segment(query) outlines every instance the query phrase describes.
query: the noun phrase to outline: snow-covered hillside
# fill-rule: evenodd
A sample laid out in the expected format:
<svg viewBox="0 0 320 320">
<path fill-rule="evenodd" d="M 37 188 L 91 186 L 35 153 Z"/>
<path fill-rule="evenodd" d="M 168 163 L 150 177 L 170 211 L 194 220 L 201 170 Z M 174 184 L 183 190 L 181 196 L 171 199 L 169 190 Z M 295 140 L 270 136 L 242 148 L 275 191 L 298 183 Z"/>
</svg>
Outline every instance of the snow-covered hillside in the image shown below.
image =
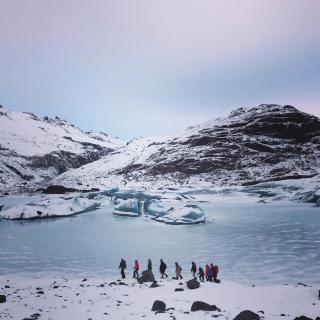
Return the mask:
<svg viewBox="0 0 320 320">
<path fill-rule="evenodd" d="M 125 143 L 104 133 L 84 132 L 58 117 L 52 119 L 40 118 L 33 114 L 14 112 L 0 108 L 0 191 L 5 192 L 32 190 L 50 185 L 59 185 L 76 189 L 85 189 L 98 188 L 102 190 L 110 188 L 158 190 L 164 188 L 205 188 L 247 185 L 282 180 L 307 178 L 319 175 L 320 161 L 320 119 L 312 115 L 304 113 L 291 106 L 268 105 L 264 104 L 253 108 L 240 108 L 231 112 L 229 116 L 188 128 L 183 134 L 169 137 L 137 138 Z"/>
<path fill-rule="evenodd" d="M 181 135 L 168 138 L 146 138 L 136 139 L 130 142 L 123 148 L 108 154 L 99 160 L 70 171 L 64 173 L 53 180 L 52 184 L 76 188 L 81 185 L 103 189 L 116 187 L 123 188 L 141 189 L 146 188 L 154 190 L 159 188 L 182 187 L 202 187 L 244 185 L 249 185 L 269 181 L 273 181 L 311 177 L 319 174 L 320 162 L 320 121 L 317 117 L 301 112 L 292 106 L 266 105 L 261 105 L 254 108 L 240 108 L 234 111 L 227 117 L 209 122 L 190 128 Z"/>
<path fill-rule="evenodd" d="M 116 138 L 111 138 L 107 134 L 90 132 L 85 133 L 68 122 L 57 117 L 51 119 L 47 117 L 41 118 L 31 113 L 9 111 L 0 105 L 0 191 L 4 192 L 24 189 L 35 188 L 39 183 L 46 182 L 61 173 L 71 168 L 79 167 L 79 166 L 98 159 L 102 156 L 123 146 L 124 142 Z"/>
</svg>

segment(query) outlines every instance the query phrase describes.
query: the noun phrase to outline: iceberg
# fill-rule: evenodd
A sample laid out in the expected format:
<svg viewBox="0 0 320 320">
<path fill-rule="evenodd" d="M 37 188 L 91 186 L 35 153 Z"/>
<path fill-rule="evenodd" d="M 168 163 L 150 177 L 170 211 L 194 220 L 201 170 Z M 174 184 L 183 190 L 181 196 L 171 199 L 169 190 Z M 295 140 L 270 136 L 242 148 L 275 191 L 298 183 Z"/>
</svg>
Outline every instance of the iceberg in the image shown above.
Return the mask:
<svg viewBox="0 0 320 320">
<path fill-rule="evenodd" d="M 150 215 L 154 217 L 160 217 L 166 214 L 169 210 L 173 209 L 173 207 L 168 204 L 165 203 L 160 200 L 156 199 L 152 199 L 145 205 L 146 209 L 146 215 Z"/>
<path fill-rule="evenodd" d="M 95 209 L 99 206 L 99 203 L 93 200 L 86 198 L 75 197 L 69 198 L 57 197 L 59 198 L 51 198 L 42 200 L 38 202 L 32 202 L 12 207 L 6 210 L 0 211 L 0 218 L 8 220 L 30 220 L 46 218 L 57 217 L 71 216 L 86 212 L 91 211 Z"/>
<path fill-rule="evenodd" d="M 168 201 L 163 201 L 157 194 L 153 199 L 152 195 L 138 192 L 134 193 L 118 193 L 112 197 L 112 202 L 115 206 L 113 211 L 113 215 L 129 217 L 137 217 L 143 215 L 150 218 L 150 219 L 168 224 L 174 225 L 197 224 L 206 222 L 206 217 L 202 209 L 196 205 L 190 204 L 182 206 L 177 204 L 176 202 Z M 131 196 L 130 199 L 126 197 Z M 121 198 L 117 197 L 120 195 Z"/>
<path fill-rule="evenodd" d="M 140 215 L 143 207 L 143 202 L 136 198 L 132 198 L 134 199 L 125 199 L 127 200 L 119 199 L 115 199 L 114 202 L 116 203 L 115 207 L 113 211 L 113 214 L 119 216 L 123 216 L 136 217 Z"/>
<path fill-rule="evenodd" d="M 175 225 L 197 224 L 204 223 L 206 222 L 206 218 L 204 213 L 203 211 L 199 206 L 195 205 L 186 205 L 184 206 L 170 209 L 166 214 L 159 217 L 152 218 L 154 219 L 154 220 L 168 224 Z"/>
</svg>

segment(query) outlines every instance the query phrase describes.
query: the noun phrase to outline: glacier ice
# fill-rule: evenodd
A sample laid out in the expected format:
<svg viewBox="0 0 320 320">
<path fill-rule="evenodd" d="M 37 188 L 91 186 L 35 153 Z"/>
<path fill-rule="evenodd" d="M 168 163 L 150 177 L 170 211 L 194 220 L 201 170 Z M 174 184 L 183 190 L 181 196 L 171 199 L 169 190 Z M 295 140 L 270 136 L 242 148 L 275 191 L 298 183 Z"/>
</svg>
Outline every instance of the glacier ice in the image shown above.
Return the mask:
<svg viewBox="0 0 320 320">
<path fill-rule="evenodd" d="M 141 213 L 141 205 L 142 205 L 140 200 L 136 198 L 128 199 L 118 199 L 118 198 L 113 200 L 116 204 L 114 209 L 113 212 L 114 215 L 135 217 L 140 215 Z"/>
<path fill-rule="evenodd" d="M 155 217 L 160 217 L 164 215 L 171 209 L 173 209 L 173 207 L 169 204 L 157 199 L 151 199 L 145 207 L 146 207 L 146 214 Z"/>
<path fill-rule="evenodd" d="M 31 202 L 12 207 L 6 210 L 0 211 L 0 218 L 10 220 L 31 220 L 44 218 L 57 217 L 70 216 L 94 210 L 99 206 L 99 203 L 93 200 L 87 198 L 75 197 L 67 198 L 59 197 L 57 198 L 52 198 L 44 199 L 38 202 Z"/>
<path fill-rule="evenodd" d="M 205 215 L 203 211 L 199 206 L 195 205 L 187 205 L 179 207 L 170 209 L 165 215 L 158 217 L 154 218 L 154 220 L 168 224 L 176 225 L 189 224 L 194 224 L 205 223 L 206 219 Z"/>
</svg>

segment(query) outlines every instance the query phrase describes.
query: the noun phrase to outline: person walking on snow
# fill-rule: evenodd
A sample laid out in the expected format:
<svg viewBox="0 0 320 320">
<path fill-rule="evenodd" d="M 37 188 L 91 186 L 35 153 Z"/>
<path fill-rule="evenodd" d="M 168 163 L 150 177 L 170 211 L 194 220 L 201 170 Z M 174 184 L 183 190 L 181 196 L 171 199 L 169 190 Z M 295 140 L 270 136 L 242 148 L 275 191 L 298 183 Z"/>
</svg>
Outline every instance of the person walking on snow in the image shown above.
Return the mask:
<svg viewBox="0 0 320 320">
<path fill-rule="evenodd" d="M 196 277 L 197 267 L 196 268 L 196 263 L 194 262 L 192 262 L 191 271 L 192 272 L 194 279 Z"/>
<path fill-rule="evenodd" d="M 204 282 L 204 271 L 202 267 L 199 267 L 199 271 L 197 275 L 199 276 L 199 280 L 202 282 Z"/>
<path fill-rule="evenodd" d="M 134 270 L 133 274 L 133 278 L 138 278 L 139 276 L 139 264 L 138 260 L 135 260 L 134 266 L 133 270 Z"/>
<path fill-rule="evenodd" d="M 205 267 L 205 275 L 206 281 L 210 280 L 208 278 L 209 269 L 209 266 L 208 263 Z"/>
<path fill-rule="evenodd" d="M 147 269 L 151 271 L 152 271 L 152 262 L 150 258 L 148 260 L 148 264 Z"/>
<path fill-rule="evenodd" d="M 160 265 L 159 269 L 161 276 L 162 279 L 165 275 L 166 278 L 169 276 L 165 273 L 167 266 L 161 258 L 160 260 Z"/>
<path fill-rule="evenodd" d="M 214 282 L 218 282 L 217 277 L 219 272 L 219 268 L 216 264 L 213 268 L 213 272 L 214 270 L 213 275 L 213 280 Z"/>
<path fill-rule="evenodd" d="M 176 280 L 181 279 L 183 279 L 182 274 L 181 276 L 182 269 L 180 265 L 176 262 L 175 263 L 175 268 L 176 276 Z"/>
<path fill-rule="evenodd" d="M 126 262 L 122 257 L 119 265 L 120 270 L 121 268 L 121 275 L 122 279 L 125 279 L 125 274 L 124 270 L 126 269 Z"/>
<path fill-rule="evenodd" d="M 211 263 L 209 268 L 208 271 L 208 280 L 209 282 L 213 282 L 214 272 L 214 268 L 212 263 Z"/>
</svg>

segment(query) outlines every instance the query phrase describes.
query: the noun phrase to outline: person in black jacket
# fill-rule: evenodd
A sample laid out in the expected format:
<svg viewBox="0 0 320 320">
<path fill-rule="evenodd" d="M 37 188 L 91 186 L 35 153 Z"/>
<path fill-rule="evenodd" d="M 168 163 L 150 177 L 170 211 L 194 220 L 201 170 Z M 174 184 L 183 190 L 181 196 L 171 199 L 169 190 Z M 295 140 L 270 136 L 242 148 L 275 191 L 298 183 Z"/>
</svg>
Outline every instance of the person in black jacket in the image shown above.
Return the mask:
<svg viewBox="0 0 320 320">
<path fill-rule="evenodd" d="M 119 265 L 119 269 L 121 269 L 121 275 L 122 279 L 125 279 L 125 274 L 124 270 L 126 269 L 126 262 L 122 257 Z"/>
<path fill-rule="evenodd" d="M 192 262 L 191 271 L 192 272 L 194 279 L 196 277 L 197 267 L 196 268 L 196 263 L 194 262 Z"/>
<path fill-rule="evenodd" d="M 176 280 L 183 279 L 182 274 L 181 276 L 182 269 L 180 265 L 176 262 L 175 263 L 175 268 L 176 276 Z"/>
<path fill-rule="evenodd" d="M 167 266 L 161 258 L 160 260 L 160 265 L 159 270 L 161 274 L 161 278 L 163 278 L 165 275 L 167 279 L 168 276 L 165 272 L 165 271 L 167 267 Z"/>
<path fill-rule="evenodd" d="M 148 265 L 147 269 L 151 271 L 152 271 L 152 262 L 150 258 L 148 260 Z"/>
<path fill-rule="evenodd" d="M 197 275 L 199 276 L 199 280 L 202 282 L 204 282 L 204 271 L 202 267 L 199 267 L 199 271 Z"/>
</svg>

